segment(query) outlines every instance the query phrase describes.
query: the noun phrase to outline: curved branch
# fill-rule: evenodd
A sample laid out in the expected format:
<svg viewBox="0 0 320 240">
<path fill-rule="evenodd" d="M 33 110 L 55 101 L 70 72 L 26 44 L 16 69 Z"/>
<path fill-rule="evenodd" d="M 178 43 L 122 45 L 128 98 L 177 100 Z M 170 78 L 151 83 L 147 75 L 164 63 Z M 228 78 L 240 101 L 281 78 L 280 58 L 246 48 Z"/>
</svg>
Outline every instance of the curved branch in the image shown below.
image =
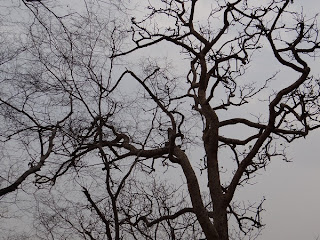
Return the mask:
<svg viewBox="0 0 320 240">
<path fill-rule="evenodd" d="M 15 191 L 27 177 L 34 173 L 38 172 L 44 164 L 46 160 L 52 152 L 54 145 L 53 141 L 56 135 L 57 129 L 56 127 L 52 132 L 51 136 L 49 138 L 49 144 L 47 150 L 45 154 L 41 155 L 40 160 L 36 165 L 31 167 L 21 175 L 19 176 L 15 182 L 4 188 L 0 189 L 0 196 L 2 196 L 8 193 Z"/>
</svg>

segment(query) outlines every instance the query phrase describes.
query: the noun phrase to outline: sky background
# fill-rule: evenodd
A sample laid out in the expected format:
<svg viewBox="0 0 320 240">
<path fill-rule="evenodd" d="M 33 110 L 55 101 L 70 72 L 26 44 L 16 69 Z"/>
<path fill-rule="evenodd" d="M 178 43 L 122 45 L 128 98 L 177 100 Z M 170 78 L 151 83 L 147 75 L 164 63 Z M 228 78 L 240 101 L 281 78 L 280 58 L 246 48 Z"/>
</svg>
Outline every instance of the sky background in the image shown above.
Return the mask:
<svg viewBox="0 0 320 240">
<path fill-rule="evenodd" d="M 263 221 L 266 226 L 258 240 L 314 240 L 320 237 L 320 189 L 319 185 L 320 181 L 320 130 L 316 130 L 304 139 L 299 139 L 288 147 L 288 156 L 293 162 L 287 163 L 277 159 L 271 162 L 266 170 L 260 172 L 260 176 L 257 176 L 253 185 L 249 185 L 237 192 L 236 199 L 245 201 L 249 200 L 259 202 L 263 197 L 267 198 L 264 204 Z M 294 2 L 297 11 L 302 9 L 309 17 L 320 11 L 320 0 L 295 0 Z M 317 70 L 320 65 L 320 60 L 312 66 Z M 261 65 L 256 68 L 257 73 L 261 71 L 265 66 Z"/>
<path fill-rule="evenodd" d="M 265 197 L 266 200 L 262 206 L 265 210 L 262 214 L 263 223 L 266 225 L 257 240 L 316 240 L 320 235 L 320 148 L 320 130 L 316 130 L 308 135 L 305 139 L 300 139 L 288 145 L 287 153 L 289 158 L 292 162 L 285 162 L 279 159 L 273 159 L 264 172 L 262 169 L 260 175 L 255 178 L 253 186 L 247 185 L 236 193 L 234 199 L 246 202 L 259 202 Z M 266 78 L 272 73 L 274 73 L 273 66 L 275 60 L 270 51 L 270 55 L 263 53 L 258 57 L 253 60 L 251 64 L 252 78 L 264 76 Z M 300 12 L 303 11 L 307 17 L 311 17 L 320 11 L 320 1 L 316 0 L 294 0 L 293 10 Z M 316 77 L 320 77 L 320 59 L 309 65 L 311 65 Z M 277 83 L 282 87 L 287 85 L 284 80 L 286 76 L 289 77 L 285 72 Z M 205 11 L 207 1 L 206 0 L 199 6 Z M 284 70 L 284 67 L 280 65 L 275 66 L 275 70 Z"/>
<path fill-rule="evenodd" d="M 278 240 L 302 240 L 316 239 L 320 234 L 320 192 L 319 188 L 320 178 L 320 170 L 319 151 L 320 133 L 317 131 L 310 134 L 306 139 L 299 140 L 291 145 L 288 152 L 293 162 L 289 163 L 281 161 L 272 161 L 265 172 L 256 179 L 257 183 L 252 186 L 247 186 L 241 191 L 240 196 L 244 200 L 249 196 L 254 199 L 254 196 L 263 196 L 267 199 L 264 204 L 263 221 L 266 226 L 258 240 L 267 240 L 271 239 Z"/>
<path fill-rule="evenodd" d="M 266 226 L 258 240 L 308 240 L 320 238 L 320 189 L 319 185 L 320 181 L 320 131 L 316 130 L 306 137 L 306 139 L 300 139 L 290 145 L 288 151 L 288 155 L 292 162 L 288 163 L 278 160 L 271 162 L 266 171 L 261 174 L 256 180 L 257 183 L 252 186 L 247 186 L 238 194 L 245 200 L 249 195 L 251 199 L 255 196 L 263 196 L 267 199 L 264 204 L 263 221 Z M 320 11 L 320 1 L 314 0 L 294 0 L 297 10 L 302 9 L 309 17 Z M 318 71 L 320 64 L 318 59 L 313 66 L 314 70 Z"/>
</svg>

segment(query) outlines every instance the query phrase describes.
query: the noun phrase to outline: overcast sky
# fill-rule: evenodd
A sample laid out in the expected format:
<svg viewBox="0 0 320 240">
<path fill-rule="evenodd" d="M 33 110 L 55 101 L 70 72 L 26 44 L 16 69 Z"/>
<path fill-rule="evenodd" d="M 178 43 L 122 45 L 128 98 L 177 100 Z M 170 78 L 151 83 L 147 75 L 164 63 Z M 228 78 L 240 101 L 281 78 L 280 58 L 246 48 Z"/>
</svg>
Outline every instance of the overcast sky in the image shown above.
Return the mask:
<svg viewBox="0 0 320 240">
<path fill-rule="evenodd" d="M 263 222 L 266 226 L 257 240 L 314 240 L 320 237 L 320 157 L 320 130 L 317 130 L 306 137 L 306 139 L 299 139 L 288 147 L 288 158 L 293 161 L 289 163 L 277 159 L 271 162 L 265 171 L 260 171 L 261 175 L 255 179 L 256 184 L 250 186 L 248 185 L 243 188 L 235 195 L 235 199 L 245 201 L 249 200 L 259 202 L 264 196 L 266 199 L 263 206 L 265 210 L 262 214 Z M 303 12 L 310 17 L 320 11 L 320 1 L 316 0 L 294 0 L 294 10 Z M 260 74 L 266 70 L 265 61 L 261 61 L 261 65 L 258 58 L 258 65 L 253 61 L 255 74 Z M 320 59 L 312 64 L 314 72 L 318 72 L 316 76 L 319 76 L 319 69 Z M 275 62 L 272 58 L 270 62 Z"/>
<path fill-rule="evenodd" d="M 248 194 L 252 196 L 266 196 L 266 201 L 263 207 L 267 210 L 263 213 L 263 222 L 267 225 L 258 240 L 307 240 L 320 238 L 320 189 L 319 185 L 320 181 L 320 131 L 318 130 L 309 135 L 306 139 L 301 139 L 290 145 L 288 153 L 293 162 L 287 163 L 280 161 L 273 161 L 265 172 L 260 177 L 255 185 L 251 187 L 247 186 L 241 194 L 244 200 Z M 320 1 L 316 0 L 294 0 L 298 10 L 303 8 L 305 13 L 310 16 L 320 11 Z M 320 60 L 313 67 L 319 66 Z"/>
<path fill-rule="evenodd" d="M 263 222 L 267 225 L 258 240 L 287 240 L 285 239 L 295 240 L 316 239 L 320 234 L 320 192 L 319 188 L 320 178 L 320 169 L 319 152 L 320 132 L 314 132 L 304 140 L 299 140 L 290 146 L 290 151 L 288 151 L 294 162 L 288 163 L 281 161 L 273 161 L 262 175 L 256 179 L 257 183 L 251 187 L 247 186 L 240 194 L 243 200 L 247 199 L 249 194 L 251 198 L 261 196 L 265 196 L 266 200 L 263 207 L 267 210 L 263 214 Z"/>
<path fill-rule="evenodd" d="M 292 161 L 290 164 L 279 160 L 274 161 L 270 164 L 265 172 L 262 171 L 260 176 L 256 178 L 256 184 L 251 186 L 247 186 L 238 193 L 234 198 L 245 200 L 254 200 L 259 201 L 265 196 L 266 200 L 264 204 L 263 221 L 266 226 L 258 240 L 315 240 L 318 236 L 320 240 L 320 189 L 319 185 L 320 181 L 320 130 L 311 133 L 306 139 L 301 139 L 293 143 L 289 148 L 289 157 Z M 297 10 L 303 8 L 305 13 L 312 15 L 320 11 L 320 0 L 295 0 Z"/>
</svg>

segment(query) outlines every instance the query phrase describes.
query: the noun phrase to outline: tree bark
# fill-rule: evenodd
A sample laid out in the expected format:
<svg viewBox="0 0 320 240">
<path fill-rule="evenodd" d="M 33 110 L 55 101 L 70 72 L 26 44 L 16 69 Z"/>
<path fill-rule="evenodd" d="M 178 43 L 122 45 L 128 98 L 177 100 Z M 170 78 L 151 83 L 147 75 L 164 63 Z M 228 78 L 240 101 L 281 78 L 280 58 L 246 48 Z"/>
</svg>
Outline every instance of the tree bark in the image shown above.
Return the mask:
<svg viewBox="0 0 320 240">
<path fill-rule="evenodd" d="M 199 184 L 197 178 L 188 158 L 184 152 L 179 148 L 175 146 L 174 153 L 176 157 L 179 158 L 181 166 L 187 181 L 188 189 L 190 196 L 193 208 L 198 220 L 205 235 L 206 239 L 215 240 L 220 240 L 219 235 L 214 225 L 211 221 L 209 217 L 208 212 L 203 203 L 201 196 Z"/>
</svg>

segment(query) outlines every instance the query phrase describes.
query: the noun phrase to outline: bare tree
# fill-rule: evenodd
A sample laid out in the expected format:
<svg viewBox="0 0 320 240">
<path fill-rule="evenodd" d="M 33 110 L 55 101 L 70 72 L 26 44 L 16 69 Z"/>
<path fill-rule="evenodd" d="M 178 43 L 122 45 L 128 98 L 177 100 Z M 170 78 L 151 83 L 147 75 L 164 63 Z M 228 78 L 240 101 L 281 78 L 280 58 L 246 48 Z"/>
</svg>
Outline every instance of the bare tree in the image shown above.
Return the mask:
<svg viewBox="0 0 320 240">
<path fill-rule="evenodd" d="M 289 11 L 290 1 L 272 1 L 266 4 L 256 5 L 248 1 L 238 1 L 219 4 L 208 12 L 208 17 L 204 23 L 197 17 L 201 10 L 197 10 L 200 1 L 164 1 L 147 6 L 151 13 L 139 19 L 132 18 L 132 39 L 137 44 L 134 48 L 115 54 L 114 57 L 126 55 L 140 49 L 167 41 L 179 47 L 190 59 L 190 68 L 187 79 L 189 86 L 182 95 L 175 92 L 168 94 L 167 99 L 159 97 L 161 89 L 154 89 L 153 82 L 129 72 L 145 89 L 145 90 L 170 121 L 167 143 L 168 151 L 165 156 L 173 163 L 180 165 L 186 178 L 193 209 L 207 239 L 228 239 L 228 215 L 234 216 L 240 228 L 244 233 L 251 229 L 244 230 L 243 223 L 249 221 L 255 227 L 261 227 L 259 215 L 262 206 L 257 207 L 257 217 L 248 217 L 239 215 L 232 201 L 237 187 L 250 180 L 256 171 L 265 167 L 272 157 L 281 156 L 285 158 L 285 154 L 277 143 L 279 139 L 289 143 L 298 138 L 306 136 L 308 132 L 319 127 L 318 110 L 318 82 L 310 74 L 310 68 L 307 62 L 308 57 L 315 54 L 319 47 L 318 32 L 315 19 L 305 20 L 302 14 Z M 255 50 L 268 46 L 272 50 L 275 60 L 297 74 L 290 80 L 286 80 L 287 85 L 282 89 L 275 89 L 266 100 L 268 104 L 265 113 L 255 119 L 242 114 L 229 118 L 223 112 L 229 111 L 236 115 L 235 108 L 245 105 L 254 99 L 267 88 L 270 80 L 281 81 L 275 75 L 257 88 L 253 85 L 241 85 L 246 72 L 246 67 L 254 56 Z M 199 184 L 189 157 L 184 151 L 182 126 L 186 115 L 185 110 L 174 107 L 174 103 L 183 99 L 193 99 L 192 110 L 198 113 L 202 120 L 203 126 L 202 140 L 205 153 L 205 167 L 213 213 L 211 217 L 201 197 Z M 222 148 L 227 148 L 231 153 L 232 158 L 237 165 L 229 182 L 221 182 L 221 161 L 218 154 Z M 221 134 L 227 127 L 237 125 L 248 129 L 244 139 L 234 136 L 228 137 Z M 169 24 L 162 27 L 158 22 L 161 16 L 168 16 Z M 284 19 L 292 17 L 289 21 Z M 225 120 L 220 120 L 220 116 Z"/>
<path fill-rule="evenodd" d="M 319 127 L 319 80 L 312 76 L 310 65 L 312 58 L 316 58 L 319 45 L 316 18 L 305 19 L 304 14 L 291 11 L 291 0 L 254 2 L 241 0 L 230 2 L 215 1 L 208 10 L 207 3 L 194 0 L 164 0 L 145 3 L 135 7 L 133 13 L 138 14 L 127 21 L 125 13 L 132 8 L 121 9 L 125 6 L 106 4 L 102 1 L 85 1 L 85 13 L 60 15 L 42 1 L 35 5 L 28 5 L 36 20 L 28 29 L 28 46 L 25 60 L 18 61 L 23 68 L 18 75 L 12 63 L 7 65 L 8 77 L 1 82 L 6 89 L 1 97 L 2 117 L 8 125 L 1 130 L 4 142 L 15 141 L 13 145 L 22 143 L 30 158 L 30 167 L 18 178 L 18 184 L 9 179 L 5 194 L 16 189 L 27 176 L 35 173 L 35 184 L 40 188 L 35 195 L 37 200 L 36 223 L 37 234 L 40 239 L 61 239 L 78 237 L 84 239 L 240 239 L 244 236 L 253 240 L 263 226 L 261 221 L 262 203 L 243 206 L 234 198 L 236 190 L 250 182 L 258 171 L 265 168 L 273 158 L 282 158 L 286 161 L 286 144 L 305 136 L 311 131 Z M 252 81 L 247 79 L 250 74 L 250 66 L 263 49 L 270 50 L 274 61 L 286 71 L 284 75 L 275 71 Z M 161 57 L 163 48 L 170 48 L 175 54 L 173 63 Z M 174 69 L 181 61 L 189 66 L 178 70 Z M 229 229 L 232 222 L 236 223 L 238 229 Z M 139 14 L 139 7 L 144 7 L 145 15 Z M 114 14 L 106 8 L 121 10 Z M 140 53 L 144 59 L 136 60 Z M 14 176 L 8 169 L 7 176 Z M 41 157 L 37 161 L 33 156 Z"/>
<path fill-rule="evenodd" d="M 68 101 L 64 103 L 65 111 L 58 117 L 51 118 L 51 107 L 56 107 L 61 105 L 61 99 L 57 100 L 62 95 L 57 91 L 52 92 L 52 87 L 44 87 L 45 84 L 41 83 L 44 73 L 43 69 L 37 68 L 38 64 L 30 53 L 30 46 L 26 46 L 23 42 L 23 33 L 19 32 L 19 26 L 12 26 L 13 32 L 7 30 L 10 26 L 4 16 L 1 22 L 1 27 L 5 33 L 1 37 L 3 49 L 0 54 L 1 78 L 0 114 L 1 122 L 1 162 L 2 166 L 0 176 L 1 182 L 0 197 L 17 190 L 27 177 L 37 172 L 41 169 L 52 152 L 54 147 L 54 143 L 58 130 L 65 121 L 71 114 L 72 104 Z M 4 6 L 9 11 L 13 12 L 14 6 Z M 51 101 L 53 106 L 45 104 L 44 101 Z M 17 13 L 10 13 L 13 15 Z"/>
</svg>

